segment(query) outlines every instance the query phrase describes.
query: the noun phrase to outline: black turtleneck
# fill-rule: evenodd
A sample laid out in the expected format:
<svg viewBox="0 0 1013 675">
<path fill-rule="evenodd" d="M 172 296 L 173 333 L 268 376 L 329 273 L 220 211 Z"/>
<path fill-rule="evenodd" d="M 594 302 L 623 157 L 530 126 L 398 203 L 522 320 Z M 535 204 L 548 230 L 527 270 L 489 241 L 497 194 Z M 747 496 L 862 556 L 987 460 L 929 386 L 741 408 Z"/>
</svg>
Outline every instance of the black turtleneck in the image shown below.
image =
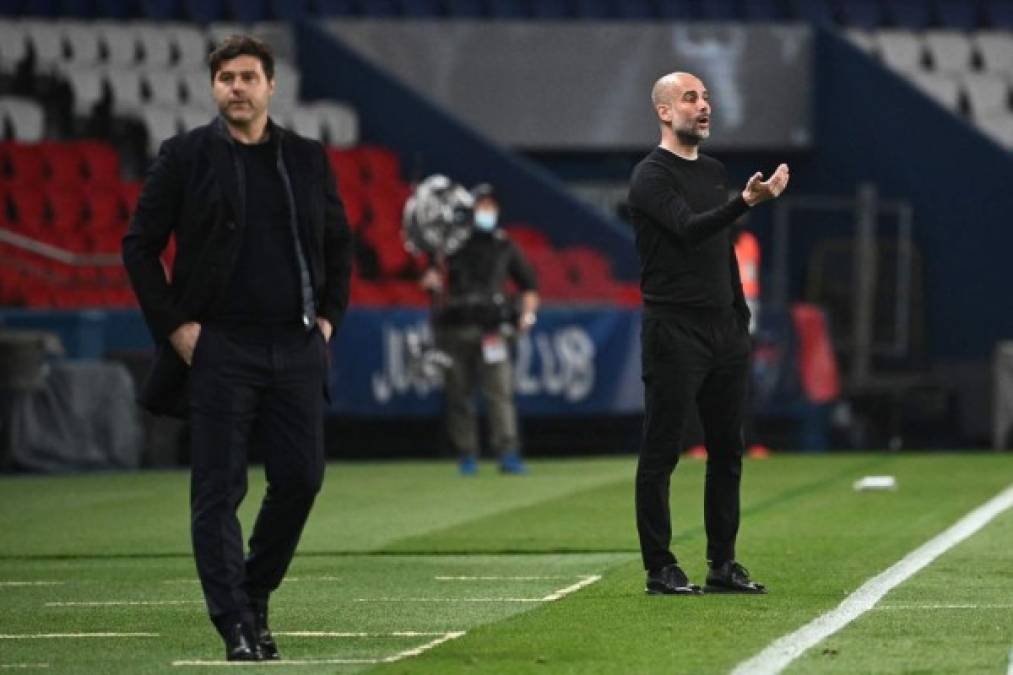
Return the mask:
<svg viewBox="0 0 1013 675">
<path fill-rule="evenodd" d="M 645 305 L 681 309 L 720 309 L 734 306 L 744 317 L 748 317 L 732 242 L 729 235 L 729 226 L 749 208 L 739 194 L 729 201 L 725 167 L 720 162 L 701 153 L 696 160 L 684 159 L 658 146 L 636 166 L 632 176 L 628 199 L 641 265 L 641 287 Z"/>
</svg>

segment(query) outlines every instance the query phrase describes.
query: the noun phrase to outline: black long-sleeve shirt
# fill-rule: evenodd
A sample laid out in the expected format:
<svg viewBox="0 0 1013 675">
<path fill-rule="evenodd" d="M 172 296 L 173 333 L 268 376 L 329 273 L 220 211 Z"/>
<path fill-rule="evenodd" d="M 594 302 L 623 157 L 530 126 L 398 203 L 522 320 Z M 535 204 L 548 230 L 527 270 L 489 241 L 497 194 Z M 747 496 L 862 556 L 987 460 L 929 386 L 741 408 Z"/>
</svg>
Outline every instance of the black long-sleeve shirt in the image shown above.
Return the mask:
<svg viewBox="0 0 1013 675">
<path fill-rule="evenodd" d="M 641 289 L 646 307 L 699 310 L 733 307 L 748 321 L 749 312 L 744 300 L 738 267 L 728 229 L 731 224 L 749 208 L 740 195 L 728 200 L 727 178 L 724 165 L 703 153 L 695 160 L 684 159 L 658 146 L 636 166 L 632 176 L 628 199 L 641 265 Z"/>
</svg>

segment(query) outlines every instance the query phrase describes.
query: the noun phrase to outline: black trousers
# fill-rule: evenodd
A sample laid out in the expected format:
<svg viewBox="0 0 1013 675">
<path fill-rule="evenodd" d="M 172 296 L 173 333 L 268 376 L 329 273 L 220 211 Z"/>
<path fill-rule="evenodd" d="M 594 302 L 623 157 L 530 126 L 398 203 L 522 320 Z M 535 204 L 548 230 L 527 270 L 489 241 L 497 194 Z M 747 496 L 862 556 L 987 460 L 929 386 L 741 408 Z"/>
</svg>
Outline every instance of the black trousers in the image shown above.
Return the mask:
<svg viewBox="0 0 1013 675">
<path fill-rule="evenodd" d="M 704 501 L 708 560 L 716 563 L 734 559 L 739 520 L 739 499 L 743 449 L 742 426 L 747 389 L 750 343 L 746 327 L 734 310 L 662 311 L 647 307 L 642 325 L 642 364 L 645 389 L 645 417 L 636 480 L 636 517 L 644 568 L 654 570 L 677 561 L 670 549 L 672 528 L 669 500 L 671 475 L 678 462 L 682 439 L 692 407 L 697 406 L 708 452 Z"/>
<path fill-rule="evenodd" d="M 319 329 L 307 331 L 300 325 L 237 328 L 203 324 L 192 362 L 190 411 L 192 450 L 191 495 L 192 539 L 197 568 L 210 616 L 219 628 L 250 617 L 253 604 L 266 603 L 269 594 L 278 587 L 290 563 L 324 473 L 323 426 L 323 391 L 328 348 Z M 254 441 L 264 449 L 267 489 L 245 555 L 237 510 L 247 491 L 247 452 Z"/>
</svg>

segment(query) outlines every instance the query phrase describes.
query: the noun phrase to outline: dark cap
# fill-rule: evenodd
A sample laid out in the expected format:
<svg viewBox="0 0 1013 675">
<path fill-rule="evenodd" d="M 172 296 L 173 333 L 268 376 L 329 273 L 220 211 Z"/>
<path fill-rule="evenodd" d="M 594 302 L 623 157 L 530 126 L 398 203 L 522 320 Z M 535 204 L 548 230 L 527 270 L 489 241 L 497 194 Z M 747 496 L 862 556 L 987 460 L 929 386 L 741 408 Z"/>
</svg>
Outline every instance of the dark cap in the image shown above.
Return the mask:
<svg viewBox="0 0 1013 675">
<path fill-rule="evenodd" d="M 470 192 L 474 200 L 477 201 L 481 199 L 490 199 L 497 200 L 495 189 L 490 183 L 479 183 L 472 188 Z"/>
</svg>

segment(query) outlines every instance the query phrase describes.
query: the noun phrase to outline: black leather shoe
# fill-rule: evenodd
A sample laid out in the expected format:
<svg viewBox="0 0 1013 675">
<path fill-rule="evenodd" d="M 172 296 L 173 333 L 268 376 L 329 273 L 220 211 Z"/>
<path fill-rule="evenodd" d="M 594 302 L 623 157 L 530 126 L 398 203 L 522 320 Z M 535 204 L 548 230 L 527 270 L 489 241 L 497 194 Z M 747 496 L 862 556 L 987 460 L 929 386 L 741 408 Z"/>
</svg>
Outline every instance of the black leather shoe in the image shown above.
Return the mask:
<svg viewBox="0 0 1013 675">
<path fill-rule="evenodd" d="M 701 594 L 700 586 L 690 583 L 686 574 L 677 564 L 670 564 L 658 570 L 648 571 L 645 592 L 650 595 L 696 595 Z"/>
<path fill-rule="evenodd" d="M 254 628 L 257 645 L 261 651 L 264 660 L 280 660 L 281 658 L 277 645 L 268 626 L 267 615 L 267 609 L 266 606 L 261 609 L 254 609 Z"/>
<path fill-rule="evenodd" d="M 248 625 L 240 622 L 227 627 L 224 637 L 226 650 L 226 661 L 260 661 L 264 660 L 262 652 L 254 636 L 253 628 Z"/>
<path fill-rule="evenodd" d="M 729 593 L 762 594 L 768 593 L 765 586 L 751 580 L 747 569 L 735 561 L 729 561 L 710 568 L 707 577 L 704 591 L 708 593 Z"/>
</svg>

